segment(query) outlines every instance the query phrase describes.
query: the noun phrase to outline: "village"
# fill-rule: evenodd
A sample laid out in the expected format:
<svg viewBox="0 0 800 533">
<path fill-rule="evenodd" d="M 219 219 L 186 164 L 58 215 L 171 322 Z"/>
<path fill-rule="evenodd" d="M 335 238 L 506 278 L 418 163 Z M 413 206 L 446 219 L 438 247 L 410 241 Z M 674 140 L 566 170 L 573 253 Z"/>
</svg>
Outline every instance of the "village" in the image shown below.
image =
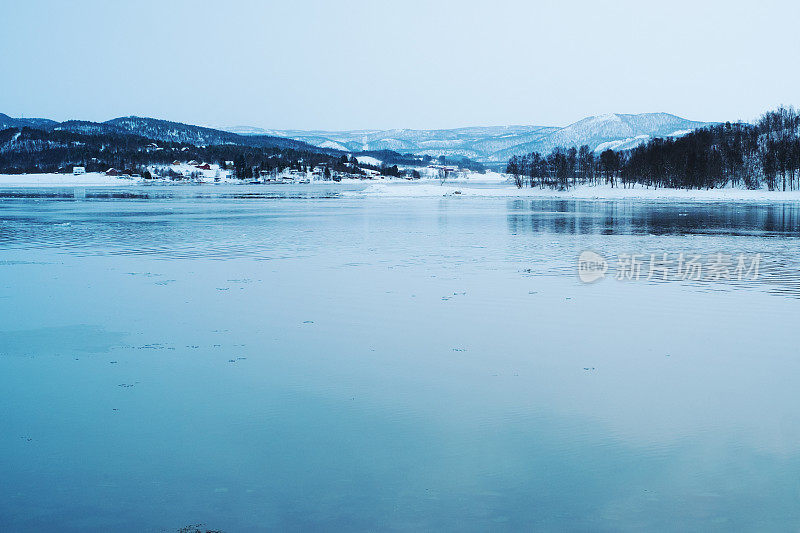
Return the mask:
<svg viewBox="0 0 800 533">
<path fill-rule="evenodd" d="M 121 169 L 110 167 L 101 173 L 105 176 L 145 183 L 162 182 L 181 184 L 211 184 L 215 183 L 276 185 L 281 184 L 309 184 L 313 182 L 330 182 L 380 180 L 463 180 L 469 178 L 471 171 L 454 165 L 434 164 L 419 167 L 401 166 L 386 167 L 381 161 L 373 157 L 359 157 L 351 156 L 352 166 L 346 171 L 335 169 L 327 163 L 303 166 L 302 159 L 296 167 L 262 169 L 256 166 L 247 171 L 250 176 L 237 176 L 235 161 L 228 160 L 215 163 L 195 160 L 181 161 L 176 159 L 169 165 L 153 164 L 135 169 Z M 72 166 L 72 174 L 77 177 L 87 173 L 86 166 Z M 161 150 L 156 144 L 148 145 L 148 150 Z"/>
</svg>

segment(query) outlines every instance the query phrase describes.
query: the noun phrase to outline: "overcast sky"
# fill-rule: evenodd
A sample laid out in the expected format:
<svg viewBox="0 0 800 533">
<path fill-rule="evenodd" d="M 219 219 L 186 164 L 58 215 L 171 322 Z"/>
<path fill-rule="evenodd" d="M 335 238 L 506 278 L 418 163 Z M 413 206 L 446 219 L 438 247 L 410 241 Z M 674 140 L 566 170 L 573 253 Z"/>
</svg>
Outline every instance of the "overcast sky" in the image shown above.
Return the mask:
<svg viewBox="0 0 800 533">
<path fill-rule="evenodd" d="M 750 119 L 778 104 L 800 104 L 800 8 L 796 2 L 714 2 L 692 1 L 636 2 L 414 1 L 185 1 L 2 1 L 0 41 L 0 111 L 13 116 L 41 116 L 60 120 L 76 118 L 100 121 L 123 115 L 141 115 L 204 125 L 249 125 L 281 129 L 445 128 L 472 125 L 538 124 L 565 125 L 588 115 L 663 111 L 698 120 Z"/>
</svg>

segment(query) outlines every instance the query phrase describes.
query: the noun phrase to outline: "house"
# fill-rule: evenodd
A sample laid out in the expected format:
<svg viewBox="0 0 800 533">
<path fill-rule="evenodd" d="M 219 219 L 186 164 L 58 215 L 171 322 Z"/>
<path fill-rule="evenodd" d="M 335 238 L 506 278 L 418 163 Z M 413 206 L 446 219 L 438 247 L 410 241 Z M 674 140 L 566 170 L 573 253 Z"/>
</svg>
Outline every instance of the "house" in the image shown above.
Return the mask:
<svg viewBox="0 0 800 533">
<path fill-rule="evenodd" d="M 105 175 L 110 176 L 119 176 L 121 175 L 120 171 L 117 170 L 113 168 L 109 168 L 106 172 L 105 170 Z"/>
<path fill-rule="evenodd" d="M 177 160 L 174 160 L 172 163 L 172 165 L 177 166 L 177 165 L 181 165 L 181 162 Z"/>
<path fill-rule="evenodd" d="M 277 183 L 282 182 L 282 179 L 278 176 L 277 172 L 270 170 L 260 170 L 259 175 L 260 181 L 267 183 Z"/>
<path fill-rule="evenodd" d="M 283 176 L 283 182 L 288 183 L 303 182 L 308 179 L 307 175 L 305 171 L 294 170 L 290 170 L 288 174 Z"/>
<path fill-rule="evenodd" d="M 381 178 L 381 173 L 378 171 L 373 169 L 363 168 L 365 169 L 361 169 L 365 172 L 366 177 L 370 179 L 377 178 Z"/>
<path fill-rule="evenodd" d="M 201 165 L 196 165 L 197 170 L 198 169 L 205 170 L 211 170 L 211 168 L 209 164 L 207 163 L 205 163 Z"/>
<path fill-rule="evenodd" d="M 199 163 L 199 162 L 195 160 L 191 160 L 187 163 L 190 165 L 198 165 Z"/>
<path fill-rule="evenodd" d="M 73 175 L 78 175 L 85 174 L 85 167 L 83 166 L 73 166 Z"/>
</svg>

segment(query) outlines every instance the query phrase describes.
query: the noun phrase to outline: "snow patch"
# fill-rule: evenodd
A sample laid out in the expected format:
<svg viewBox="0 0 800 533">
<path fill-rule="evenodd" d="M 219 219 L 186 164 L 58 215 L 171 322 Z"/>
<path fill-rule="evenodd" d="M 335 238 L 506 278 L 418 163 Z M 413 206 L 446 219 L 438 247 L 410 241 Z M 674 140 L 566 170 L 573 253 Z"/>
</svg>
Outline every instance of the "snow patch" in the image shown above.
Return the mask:
<svg viewBox="0 0 800 533">
<path fill-rule="evenodd" d="M 382 165 L 382 161 L 374 157 L 370 156 L 357 156 L 356 158 L 359 164 L 364 164 L 368 165 L 379 166 L 378 167 Z"/>
<path fill-rule="evenodd" d="M 349 150 L 347 147 L 340 143 L 331 140 L 327 140 L 317 145 L 317 146 L 322 148 L 333 149 L 348 152 Z"/>
</svg>

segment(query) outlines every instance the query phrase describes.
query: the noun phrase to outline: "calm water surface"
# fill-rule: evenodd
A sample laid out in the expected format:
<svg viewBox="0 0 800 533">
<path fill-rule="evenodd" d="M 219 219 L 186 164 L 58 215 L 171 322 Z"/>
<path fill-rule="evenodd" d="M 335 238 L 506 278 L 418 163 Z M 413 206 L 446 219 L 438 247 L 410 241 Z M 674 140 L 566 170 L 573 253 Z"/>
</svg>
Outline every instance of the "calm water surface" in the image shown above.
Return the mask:
<svg viewBox="0 0 800 533">
<path fill-rule="evenodd" d="M 345 187 L 150 187 L 115 189 L 0 191 L 0 528 L 4 531 L 173 531 L 192 523 L 228 531 L 331 530 L 796 530 L 800 525 L 800 410 L 798 406 L 800 287 L 800 209 L 795 205 L 697 204 L 472 198 L 371 199 Z M 587 248 L 609 258 L 625 253 L 762 254 L 761 275 L 756 281 L 616 281 L 613 276 L 588 286 L 576 278 L 576 256 Z"/>
</svg>

